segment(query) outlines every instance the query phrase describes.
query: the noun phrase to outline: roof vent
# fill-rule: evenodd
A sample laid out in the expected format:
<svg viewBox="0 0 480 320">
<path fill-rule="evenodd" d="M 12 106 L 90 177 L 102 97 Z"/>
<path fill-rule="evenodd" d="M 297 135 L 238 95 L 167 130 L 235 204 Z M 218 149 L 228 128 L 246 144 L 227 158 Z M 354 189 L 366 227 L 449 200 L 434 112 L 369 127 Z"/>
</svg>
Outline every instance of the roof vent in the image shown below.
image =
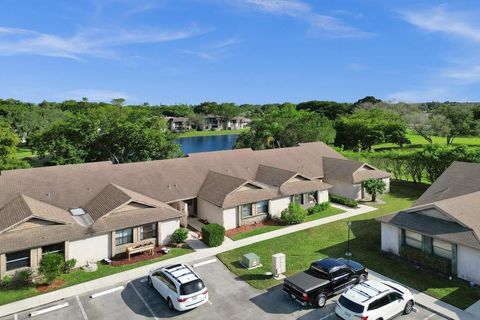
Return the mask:
<svg viewBox="0 0 480 320">
<path fill-rule="evenodd" d="M 73 217 L 74 216 L 78 216 L 86 214 L 86 213 L 83 208 L 73 208 L 69 209 L 69 210 Z"/>
</svg>

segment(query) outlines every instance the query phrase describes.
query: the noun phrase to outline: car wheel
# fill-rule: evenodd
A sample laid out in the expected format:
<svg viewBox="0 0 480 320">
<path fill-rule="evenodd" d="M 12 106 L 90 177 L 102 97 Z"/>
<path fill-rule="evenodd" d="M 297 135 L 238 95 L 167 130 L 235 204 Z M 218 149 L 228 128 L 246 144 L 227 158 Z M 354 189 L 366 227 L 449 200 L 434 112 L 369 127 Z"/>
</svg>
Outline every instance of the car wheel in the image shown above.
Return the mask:
<svg viewBox="0 0 480 320">
<path fill-rule="evenodd" d="M 407 315 L 411 313 L 413 309 L 414 304 L 415 303 L 411 300 L 407 302 L 404 309 L 404 314 Z"/>
<path fill-rule="evenodd" d="M 172 301 L 170 298 L 167 298 L 167 300 L 168 308 L 173 311 L 175 309 Z"/>
<path fill-rule="evenodd" d="M 316 302 L 318 307 L 320 308 L 324 307 L 327 301 L 327 296 L 323 293 L 317 296 Z"/>
<path fill-rule="evenodd" d="M 365 275 L 361 275 L 358 280 L 358 283 L 362 283 L 366 281 L 367 281 L 367 277 Z"/>
<path fill-rule="evenodd" d="M 147 281 L 149 286 L 152 287 L 153 287 L 153 283 L 151 277 L 149 276 Z"/>
</svg>

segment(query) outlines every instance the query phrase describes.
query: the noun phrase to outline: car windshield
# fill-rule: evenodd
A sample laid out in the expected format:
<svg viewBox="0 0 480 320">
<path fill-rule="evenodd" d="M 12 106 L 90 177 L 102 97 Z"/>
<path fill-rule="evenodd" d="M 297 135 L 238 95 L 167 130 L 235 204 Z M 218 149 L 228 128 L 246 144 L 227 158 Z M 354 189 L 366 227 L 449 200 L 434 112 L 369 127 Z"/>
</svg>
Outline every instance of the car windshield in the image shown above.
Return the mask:
<svg viewBox="0 0 480 320">
<path fill-rule="evenodd" d="M 363 306 L 352 301 L 342 295 L 339 299 L 339 303 L 344 307 L 349 310 L 355 313 L 362 313 L 364 310 L 364 306 Z"/>
<path fill-rule="evenodd" d="M 180 287 L 180 294 L 183 295 L 189 295 L 200 291 L 205 288 L 205 286 L 202 280 L 198 279 L 187 283 L 182 284 Z"/>
</svg>

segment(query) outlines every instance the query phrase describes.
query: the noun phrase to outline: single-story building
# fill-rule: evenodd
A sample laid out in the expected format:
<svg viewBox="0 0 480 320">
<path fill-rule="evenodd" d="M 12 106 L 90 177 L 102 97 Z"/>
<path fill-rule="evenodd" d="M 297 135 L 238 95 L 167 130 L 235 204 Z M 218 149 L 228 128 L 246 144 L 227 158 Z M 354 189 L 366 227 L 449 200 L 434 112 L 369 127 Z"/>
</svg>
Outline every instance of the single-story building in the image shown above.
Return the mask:
<svg viewBox="0 0 480 320">
<path fill-rule="evenodd" d="M 24 268 L 36 268 L 44 253 L 54 251 L 63 253 L 65 259 L 76 258 L 78 266 L 124 253 L 130 247 L 146 244 L 161 246 L 169 243 L 171 234 L 182 225 L 188 225 L 188 217 L 195 217 L 223 225 L 227 230 L 270 218 L 279 217 L 281 212 L 293 201 L 305 207 L 328 201 L 329 193 L 343 195 L 353 199 L 367 199 L 368 195 L 361 191 L 362 182 L 371 178 L 382 178 L 389 183 L 389 174 L 359 162 L 349 160 L 323 143 L 315 142 L 288 148 L 254 151 L 250 149 L 243 149 L 192 154 L 184 158 L 117 164 L 102 162 L 4 171 L 0 172 L 0 278 Z"/>
<path fill-rule="evenodd" d="M 480 272 L 478 268 L 480 264 L 480 217 L 479 213 L 480 203 L 480 165 L 462 162 L 454 162 L 429 188 L 416 202 L 412 208 L 378 218 L 381 223 L 381 232 L 382 250 L 397 255 L 404 255 L 405 250 L 417 252 L 420 256 L 424 255 L 434 257 L 433 264 L 441 265 L 447 264 L 449 273 L 459 278 L 479 284 L 480 280 Z M 435 269 L 435 265 L 428 265 Z"/>
</svg>

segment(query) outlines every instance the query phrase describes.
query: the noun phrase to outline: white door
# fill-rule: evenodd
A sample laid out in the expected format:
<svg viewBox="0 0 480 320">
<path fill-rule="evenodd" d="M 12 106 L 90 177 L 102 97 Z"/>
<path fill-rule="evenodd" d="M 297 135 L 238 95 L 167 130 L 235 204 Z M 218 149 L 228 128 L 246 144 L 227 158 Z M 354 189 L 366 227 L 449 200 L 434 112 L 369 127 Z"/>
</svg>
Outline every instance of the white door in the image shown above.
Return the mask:
<svg viewBox="0 0 480 320">
<path fill-rule="evenodd" d="M 403 300 L 401 294 L 400 294 L 396 292 L 393 292 L 388 295 L 390 300 L 390 304 L 388 305 L 392 316 L 403 312 L 406 301 Z"/>
</svg>

